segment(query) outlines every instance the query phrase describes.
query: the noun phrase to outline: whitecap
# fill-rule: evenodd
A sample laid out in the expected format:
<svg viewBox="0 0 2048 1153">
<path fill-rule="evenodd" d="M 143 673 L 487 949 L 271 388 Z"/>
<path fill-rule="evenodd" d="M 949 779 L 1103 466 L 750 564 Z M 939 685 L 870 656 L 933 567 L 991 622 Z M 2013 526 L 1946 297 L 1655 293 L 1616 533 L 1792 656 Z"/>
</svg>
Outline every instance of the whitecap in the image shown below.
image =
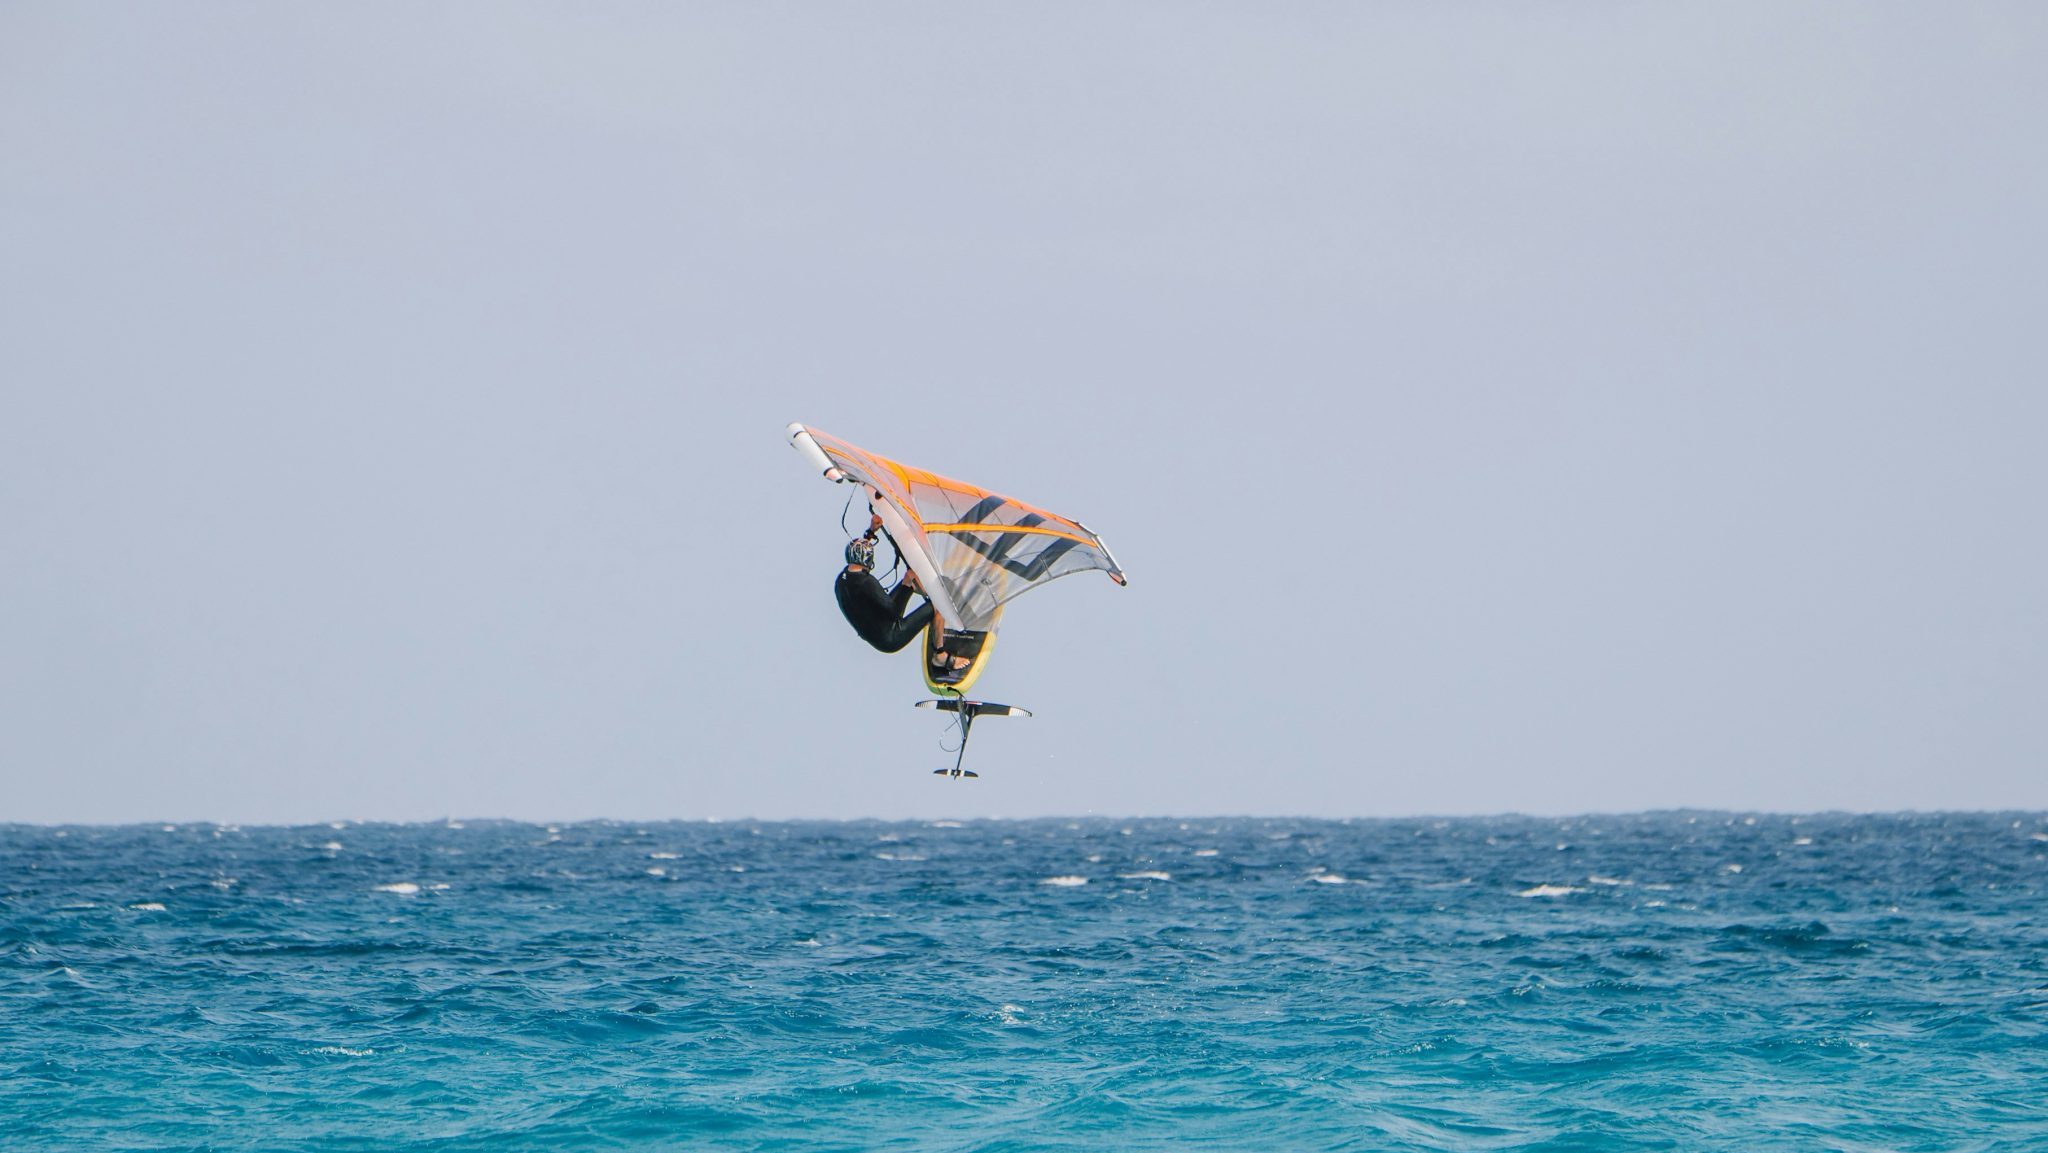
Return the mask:
<svg viewBox="0 0 2048 1153">
<path fill-rule="evenodd" d="M 879 852 L 875 854 L 876 859 L 890 861 L 917 862 L 927 860 L 926 855 L 911 853 L 903 853 Z"/>
<path fill-rule="evenodd" d="M 130 909 L 138 911 L 159 912 L 166 911 L 166 906 L 158 902 L 145 902 L 129 905 Z"/>
<path fill-rule="evenodd" d="M 445 891 L 451 888 L 448 883 L 435 883 L 428 886 L 429 891 Z"/>
<path fill-rule="evenodd" d="M 650 867 L 645 870 L 646 875 L 654 877 L 663 877 L 667 875 L 666 869 L 659 867 Z"/>
<path fill-rule="evenodd" d="M 2035 833 L 2030 835 L 2030 839 L 2037 842 L 2048 842 L 2048 833 Z"/>
<path fill-rule="evenodd" d="M 1196 857 L 1214 857 L 1219 855 L 1220 850 L 1209 848 L 1193 850 L 1192 855 Z"/>
<path fill-rule="evenodd" d="M 396 882 L 375 886 L 373 891 L 390 893 L 409 896 L 414 895 L 420 892 L 420 887 L 417 883 L 409 882 Z"/>
<path fill-rule="evenodd" d="M 340 1046 L 323 1046 L 313 1050 L 314 1054 L 329 1055 L 339 1055 L 353 1057 L 365 1057 L 374 1055 L 374 1049 L 356 1049 Z"/>
<path fill-rule="evenodd" d="M 1063 875 L 1044 878 L 1039 884 L 1060 887 L 1078 887 L 1088 883 L 1088 878 L 1084 876 L 1072 875 Z"/>
<path fill-rule="evenodd" d="M 467 827 L 463 822 L 454 820 L 447 820 L 444 827 L 448 829 L 460 830 Z"/>
<path fill-rule="evenodd" d="M 1812 838 L 1803 836 L 1794 839 L 1791 844 L 1795 846 L 1809 846 L 1814 843 Z"/>
<path fill-rule="evenodd" d="M 649 859 L 658 860 L 674 860 L 679 859 L 679 854 L 670 852 L 653 852 L 648 855 Z"/>
<path fill-rule="evenodd" d="M 1327 884 L 1341 884 L 1348 883 L 1348 879 L 1341 874 L 1326 872 L 1312 875 L 1310 879 L 1316 883 Z"/>
<path fill-rule="evenodd" d="M 1666 907 L 1666 902 L 1659 900 L 1650 900 L 1643 902 L 1643 907 L 1648 908 L 1659 908 Z"/>
<path fill-rule="evenodd" d="M 1526 898 L 1551 897 L 1559 897 L 1585 892 L 1582 888 L 1566 885 L 1540 884 L 1531 888 L 1519 891 L 1517 895 Z"/>
<path fill-rule="evenodd" d="M 162 826 L 161 832 L 170 833 L 174 833 L 178 831 L 178 827 L 175 825 L 167 825 Z"/>
<path fill-rule="evenodd" d="M 238 884 L 238 879 L 230 877 L 223 877 L 221 878 L 216 878 L 209 882 L 211 886 L 222 891 L 229 891 L 234 885 Z"/>
<path fill-rule="evenodd" d="M 330 840 L 319 847 L 323 850 L 331 853 L 341 851 L 344 847 L 340 841 Z"/>
<path fill-rule="evenodd" d="M 1589 883 L 1604 886 L 1628 886 L 1634 883 L 1625 879 L 1596 875 L 1589 875 L 1587 879 Z"/>
<path fill-rule="evenodd" d="M 954 829 L 963 828 L 964 824 L 960 821 L 946 820 L 935 821 L 930 823 L 928 827 L 947 829 Z"/>
<path fill-rule="evenodd" d="M 1006 1003 L 1000 1007 L 1001 1023 L 1006 1026 L 1013 1026 L 1021 1024 L 1021 1019 L 1016 1015 L 1023 1011 L 1022 1006 Z"/>
<path fill-rule="evenodd" d="M 1171 881 L 1172 877 L 1170 873 L 1154 870 L 1118 874 L 1120 879 L 1139 879 L 1163 881 Z"/>
<path fill-rule="evenodd" d="M 1724 866 L 1724 872 L 1732 874 L 1740 874 L 1743 870 L 1743 866 L 1737 863 L 1730 863 Z"/>
</svg>

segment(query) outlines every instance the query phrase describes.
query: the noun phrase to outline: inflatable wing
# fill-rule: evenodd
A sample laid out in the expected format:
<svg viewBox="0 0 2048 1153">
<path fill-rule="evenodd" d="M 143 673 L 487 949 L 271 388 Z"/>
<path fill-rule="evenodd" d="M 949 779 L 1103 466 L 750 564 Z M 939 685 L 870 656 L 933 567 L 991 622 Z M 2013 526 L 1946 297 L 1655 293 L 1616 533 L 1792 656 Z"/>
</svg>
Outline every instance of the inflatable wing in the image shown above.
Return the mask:
<svg viewBox="0 0 2048 1153">
<path fill-rule="evenodd" d="M 880 516 L 904 558 L 951 629 L 991 630 L 1005 602 L 1061 576 L 1089 570 L 1102 570 L 1121 586 L 1127 580 L 1103 539 L 1081 523 L 986 490 L 882 457 L 803 424 L 788 425 L 790 443 L 829 480 L 859 484 L 868 491 L 870 509 Z"/>
</svg>

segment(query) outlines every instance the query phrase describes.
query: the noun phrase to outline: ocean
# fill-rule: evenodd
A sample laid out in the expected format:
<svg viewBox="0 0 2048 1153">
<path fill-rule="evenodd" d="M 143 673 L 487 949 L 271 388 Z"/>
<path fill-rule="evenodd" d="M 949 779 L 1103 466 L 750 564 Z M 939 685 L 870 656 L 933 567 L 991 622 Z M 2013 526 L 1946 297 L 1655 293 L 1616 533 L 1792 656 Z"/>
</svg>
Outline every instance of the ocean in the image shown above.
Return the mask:
<svg viewBox="0 0 2048 1153">
<path fill-rule="evenodd" d="M 1679 812 L 1621 816 L 1426 820 L 1187 819 L 918 822 L 510 823 L 0 827 L 0 1150 L 1004 1149 L 1493 1150 L 2048 1150 L 2048 824 L 2042 813 L 1790 816 Z"/>
</svg>

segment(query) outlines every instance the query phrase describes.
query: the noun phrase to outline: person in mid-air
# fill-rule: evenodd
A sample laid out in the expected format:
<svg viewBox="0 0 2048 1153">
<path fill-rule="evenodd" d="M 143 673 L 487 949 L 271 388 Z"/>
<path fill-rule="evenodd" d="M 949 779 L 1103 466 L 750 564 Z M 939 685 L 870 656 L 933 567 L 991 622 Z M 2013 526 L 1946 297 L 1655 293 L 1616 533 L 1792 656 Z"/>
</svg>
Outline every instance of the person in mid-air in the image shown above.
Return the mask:
<svg viewBox="0 0 2048 1153">
<path fill-rule="evenodd" d="M 846 566 L 835 581 L 835 597 L 844 616 L 859 635 L 873 647 L 888 654 L 899 651 L 934 623 L 936 613 L 928 595 L 923 603 L 907 611 L 911 594 L 925 595 L 914 572 L 907 572 L 893 590 L 886 590 L 872 572 L 876 538 L 881 522 L 877 515 L 865 534 L 849 541 L 845 549 Z M 934 677 L 941 681 L 956 679 L 970 662 L 964 658 L 953 658 L 942 648 L 935 651 L 932 658 Z"/>
</svg>

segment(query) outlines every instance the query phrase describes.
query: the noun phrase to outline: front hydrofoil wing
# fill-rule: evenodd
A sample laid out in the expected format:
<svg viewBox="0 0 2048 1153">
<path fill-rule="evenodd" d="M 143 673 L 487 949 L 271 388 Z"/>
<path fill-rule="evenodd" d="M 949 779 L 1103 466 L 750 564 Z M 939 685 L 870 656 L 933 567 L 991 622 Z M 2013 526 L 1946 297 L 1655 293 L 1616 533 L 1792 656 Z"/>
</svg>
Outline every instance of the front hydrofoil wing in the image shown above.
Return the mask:
<svg viewBox="0 0 2048 1153">
<path fill-rule="evenodd" d="M 1031 711 L 1018 707 L 1000 703 L 952 698 L 916 701 L 916 707 L 956 713 L 959 717 L 961 737 L 954 767 L 933 770 L 934 774 L 958 779 L 962 777 L 978 777 L 976 773 L 962 769 L 964 755 L 974 719 L 983 716 L 1010 716 L 1031 717 Z"/>
</svg>

